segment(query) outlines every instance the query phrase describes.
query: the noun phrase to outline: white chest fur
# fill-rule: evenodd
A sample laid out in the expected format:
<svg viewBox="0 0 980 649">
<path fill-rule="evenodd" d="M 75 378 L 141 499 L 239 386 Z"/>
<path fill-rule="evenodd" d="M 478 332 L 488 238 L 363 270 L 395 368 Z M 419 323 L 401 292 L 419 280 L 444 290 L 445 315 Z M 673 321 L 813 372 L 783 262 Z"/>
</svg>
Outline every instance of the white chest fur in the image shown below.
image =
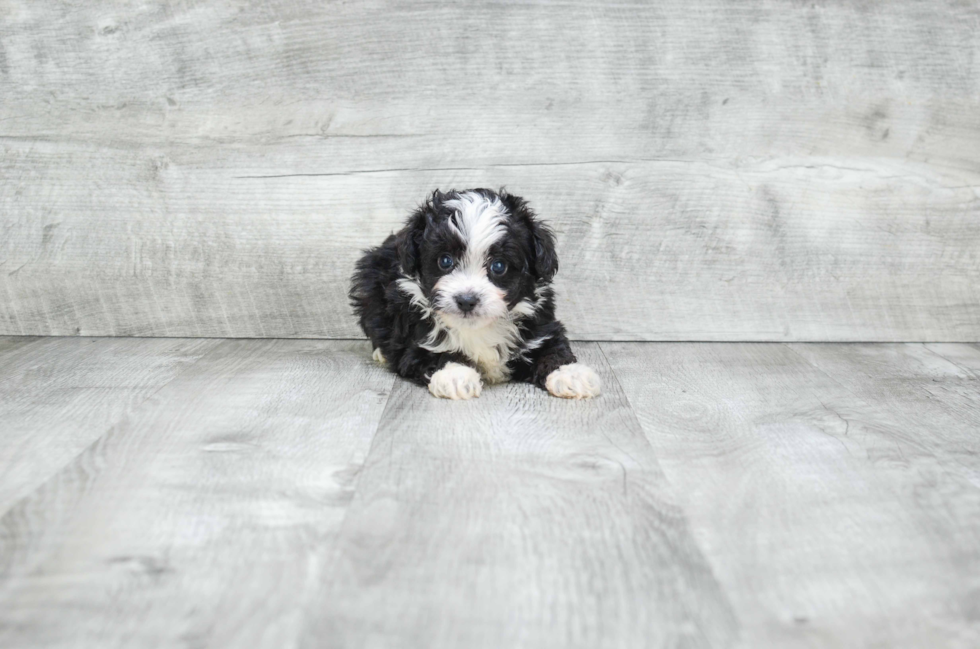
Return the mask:
<svg viewBox="0 0 980 649">
<path fill-rule="evenodd" d="M 452 352 L 461 353 L 474 362 L 487 381 L 491 383 L 505 382 L 509 379 L 508 361 L 517 345 L 518 337 L 518 329 L 515 323 L 508 318 L 502 318 L 484 327 L 477 328 L 448 326 L 438 313 L 436 318 L 436 326 L 430 339 L 421 347 L 437 353 Z M 443 332 L 441 340 L 436 343 L 440 336 L 439 332 Z"/>
<path fill-rule="evenodd" d="M 506 315 L 483 327 L 454 326 L 445 316 L 433 309 L 421 289 L 417 279 L 403 277 L 396 282 L 400 290 L 411 298 L 412 305 L 421 311 L 422 317 L 433 322 L 433 330 L 421 347 L 436 353 L 454 352 L 463 354 L 475 364 L 489 383 L 497 383 L 509 380 L 508 362 L 518 347 L 520 339 L 517 320 L 534 314 L 538 305 L 523 299 Z M 543 293 L 537 300 L 544 299 Z"/>
</svg>

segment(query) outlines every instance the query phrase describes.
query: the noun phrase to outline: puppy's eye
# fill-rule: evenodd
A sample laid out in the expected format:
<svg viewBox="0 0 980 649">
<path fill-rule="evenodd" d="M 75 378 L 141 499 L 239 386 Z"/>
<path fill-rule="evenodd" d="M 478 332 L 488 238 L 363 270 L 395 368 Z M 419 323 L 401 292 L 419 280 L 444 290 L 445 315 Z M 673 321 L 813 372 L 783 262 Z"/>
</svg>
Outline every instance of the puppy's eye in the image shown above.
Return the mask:
<svg viewBox="0 0 980 649">
<path fill-rule="evenodd" d="M 507 268 L 507 264 L 503 260 L 497 259 L 491 263 L 490 268 L 491 273 L 498 276 L 502 275 L 506 272 Z"/>
<path fill-rule="evenodd" d="M 454 264 L 454 261 L 452 256 L 448 254 L 444 254 L 439 258 L 438 263 L 440 269 L 444 270 L 448 270 L 452 268 Z"/>
</svg>

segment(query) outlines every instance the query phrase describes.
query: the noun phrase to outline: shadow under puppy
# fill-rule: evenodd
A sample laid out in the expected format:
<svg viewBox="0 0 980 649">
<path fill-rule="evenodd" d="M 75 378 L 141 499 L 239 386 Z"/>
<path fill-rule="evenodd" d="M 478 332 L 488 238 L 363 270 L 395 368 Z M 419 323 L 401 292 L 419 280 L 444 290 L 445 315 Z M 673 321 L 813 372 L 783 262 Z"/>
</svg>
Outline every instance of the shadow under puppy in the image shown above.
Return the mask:
<svg viewBox="0 0 980 649">
<path fill-rule="evenodd" d="M 538 220 L 523 199 L 500 190 L 474 189 L 465 191 L 435 192 L 409 218 L 401 231 L 388 237 L 380 247 L 369 249 L 357 263 L 349 295 L 360 324 L 375 348 L 374 356 L 402 376 L 428 388 L 434 396 L 455 399 L 479 397 L 483 379 L 490 383 L 518 380 L 533 383 L 562 398 L 590 398 L 600 393 L 600 379 L 590 367 L 577 363 L 561 323 L 555 319 L 552 280 L 558 269 L 553 233 Z"/>
</svg>

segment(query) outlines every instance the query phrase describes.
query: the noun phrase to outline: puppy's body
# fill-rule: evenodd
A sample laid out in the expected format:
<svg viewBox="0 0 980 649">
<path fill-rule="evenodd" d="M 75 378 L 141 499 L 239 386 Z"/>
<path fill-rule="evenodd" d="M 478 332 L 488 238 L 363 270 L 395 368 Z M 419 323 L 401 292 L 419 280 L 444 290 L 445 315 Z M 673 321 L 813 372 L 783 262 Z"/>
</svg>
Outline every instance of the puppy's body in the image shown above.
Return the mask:
<svg viewBox="0 0 980 649">
<path fill-rule="evenodd" d="M 427 387 L 434 395 L 451 398 L 479 397 L 482 377 L 491 383 L 513 380 L 530 381 L 558 396 L 578 398 L 598 395 L 599 379 L 590 368 L 577 364 L 560 322 L 555 319 L 551 281 L 558 268 L 552 232 L 537 221 L 522 198 L 479 188 L 463 192 L 435 193 L 409 218 L 404 228 L 377 248 L 367 251 L 357 264 L 349 296 L 364 331 L 391 368 L 401 376 Z"/>
</svg>

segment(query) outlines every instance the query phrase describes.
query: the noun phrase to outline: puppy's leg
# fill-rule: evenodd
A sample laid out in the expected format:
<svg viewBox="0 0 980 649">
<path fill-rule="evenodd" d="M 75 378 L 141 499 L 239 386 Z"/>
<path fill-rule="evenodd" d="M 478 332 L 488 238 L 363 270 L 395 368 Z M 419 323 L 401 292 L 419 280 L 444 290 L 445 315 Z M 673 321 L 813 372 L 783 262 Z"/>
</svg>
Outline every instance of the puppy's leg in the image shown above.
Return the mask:
<svg viewBox="0 0 980 649">
<path fill-rule="evenodd" d="M 538 349 L 532 359 L 533 366 L 530 376 L 531 381 L 557 397 L 579 399 L 598 396 L 601 391 L 601 381 L 596 372 L 586 365 L 578 363 L 567 339 L 563 333 L 557 333 Z"/>
<path fill-rule="evenodd" d="M 548 374 L 545 385 L 547 390 L 555 397 L 580 399 L 598 396 L 601 391 L 601 382 L 596 372 L 587 366 L 576 362 L 563 365 Z"/>
<path fill-rule="evenodd" d="M 413 348 L 402 355 L 397 368 L 400 375 L 426 387 L 433 396 L 443 398 L 464 400 L 479 397 L 482 390 L 482 381 L 479 373 L 466 358 L 459 354 L 435 353 L 419 348 Z"/>
<path fill-rule="evenodd" d="M 468 399 L 480 396 L 482 389 L 482 382 L 479 373 L 469 365 L 449 361 L 444 367 L 434 373 L 428 383 L 428 389 L 431 394 L 437 397 L 452 399 Z"/>
</svg>

